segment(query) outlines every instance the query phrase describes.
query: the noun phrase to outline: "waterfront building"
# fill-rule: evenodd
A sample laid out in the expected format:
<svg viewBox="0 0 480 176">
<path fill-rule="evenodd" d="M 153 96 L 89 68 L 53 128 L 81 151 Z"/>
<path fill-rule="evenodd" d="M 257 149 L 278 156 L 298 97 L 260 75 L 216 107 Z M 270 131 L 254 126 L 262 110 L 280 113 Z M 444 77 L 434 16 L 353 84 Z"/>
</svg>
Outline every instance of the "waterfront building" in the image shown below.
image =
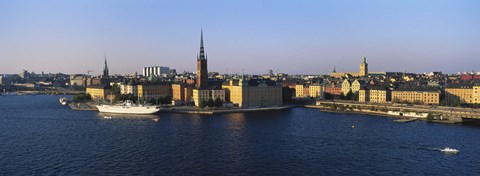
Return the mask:
<svg viewBox="0 0 480 176">
<path fill-rule="evenodd" d="M 192 87 L 187 84 L 183 83 L 180 83 L 176 84 L 172 84 L 172 100 L 176 101 L 187 102 L 191 102 L 191 99 L 193 95 L 193 91 Z"/>
<path fill-rule="evenodd" d="M 472 102 L 472 103 L 476 104 L 480 104 L 480 85 L 476 84 L 478 85 L 474 85 L 473 87 Z"/>
<path fill-rule="evenodd" d="M 369 96 L 370 91 L 365 88 L 361 88 L 359 91 L 359 102 L 368 102 L 370 101 L 369 97 L 370 99 L 370 94 Z"/>
<path fill-rule="evenodd" d="M 94 86 L 89 86 L 86 88 L 86 92 L 89 96 L 90 95 L 93 100 L 104 100 L 108 98 L 106 97 L 112 94 L 111 89 L 112 88 L 108 85 L 92 85 Z"/>
<path fill-rule="evenodd" d="M 447 84 L 445 88 L 445 96 L 444 100 L 447 105 L 453 105 L 468 104 L 472 104 L 473 102 L 473 91 L 474 93 L 473 85 L 468 83 L 457 83 L 453 84 Z"/>
<path fill-rule="evenodd" d="M 369 88 L 368 92 L 369 97 L 369 101 L 372 103 L 386 103 L 390 101 L 391 101 L 391 91 L 388 89 L 387 89 L 385 85 L 374 85 Z"/>
<path fill-rule="evenodd" d="M 137 85 L 138 95 L 139 98 L 150 99 L 150 98 L 157 99 L 161 97 L 172 96 L 172 87 L 170 83 L 145 83 Z"/>
<path fill-rule="evenodd" d="M 397 102 L 404 102 L 421 104 L 425 104 L 438 105 L 440 102 L 440 91 L 438 90 L 426 87 L 402 87 L 400 88 L 392 91 L 392 101 Z"/>
<path fill-rule="evenodd" d="M 390 101 L 391 101 L 391 92 L 386 86 L 382 84 L 377 84 L 379 85 L 375 85 L 363 87 L 359 90 L 359 102 L 363 102 L 380 103 L 386 103 Z"/>
<path fill-rule="evenodd" d="M 144 67 L 143 70 L 143 76 L 146 77 L 159 77 L 166 74 L 170 74 L 170 69 L 169 67 L 159 66 L 152 66 L 150 67 Z"/>
<path fill-rule="evenodd" d="M 243 108 L 273 107 L 282 106 L 282 86 L 277 84 L 276 82 L 269 79 L 242 79 L 238 80 L 231 80 L 227 83 L 222 86 L 226 93 L 228 98 L 226 98 L 236 106 Z"/>
<path fill-rule="evenodd" d="M 199 106 L 201 102 L 206 102 L 211 99 L 214 100 L 215 100 L 218 98 L 223 101 L 225 101 L 226 95 L 225 90 L 221 89 L 193 89 L 193 94 L 192 96 L 195 106 Z"/>
</svg>

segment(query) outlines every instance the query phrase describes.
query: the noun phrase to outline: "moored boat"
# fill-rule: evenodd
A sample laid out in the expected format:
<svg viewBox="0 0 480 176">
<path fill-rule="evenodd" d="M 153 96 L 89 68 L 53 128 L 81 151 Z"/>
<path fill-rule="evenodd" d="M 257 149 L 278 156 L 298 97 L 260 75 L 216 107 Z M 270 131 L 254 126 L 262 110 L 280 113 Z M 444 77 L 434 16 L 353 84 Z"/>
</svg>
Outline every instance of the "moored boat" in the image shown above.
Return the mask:
<svg viewBox="0 0 480 176">
<path fill-rule="evenodd" d="M 160 111 L 160 109 L 155 106 L 147 105 L 137 105 L 127 100 L 127 101 L 121 104 L 113 105 L 98 105 L 96 106 L 99 111 L 99 112 L 106 113 L 126 114 L 154 114 Z"/>
</svg>

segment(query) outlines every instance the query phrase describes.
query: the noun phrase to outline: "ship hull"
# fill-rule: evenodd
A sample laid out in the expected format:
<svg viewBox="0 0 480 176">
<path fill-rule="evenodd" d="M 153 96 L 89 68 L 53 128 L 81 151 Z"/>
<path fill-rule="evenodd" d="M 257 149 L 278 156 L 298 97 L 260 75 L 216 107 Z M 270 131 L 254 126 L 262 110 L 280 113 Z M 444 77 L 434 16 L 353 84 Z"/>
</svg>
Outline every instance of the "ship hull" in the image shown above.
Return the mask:
<svg viewBox="0 0 480 176">
<path fill-rule="evenodd" d="M 125 106 L 105 105 L 98 105 L 100 106 L 96 106 L 99 111 L 99 112 L 106 113 L 125 114 L 154 114 L 160 111 L 161 110 L 153 106 Z"/>
</svg>

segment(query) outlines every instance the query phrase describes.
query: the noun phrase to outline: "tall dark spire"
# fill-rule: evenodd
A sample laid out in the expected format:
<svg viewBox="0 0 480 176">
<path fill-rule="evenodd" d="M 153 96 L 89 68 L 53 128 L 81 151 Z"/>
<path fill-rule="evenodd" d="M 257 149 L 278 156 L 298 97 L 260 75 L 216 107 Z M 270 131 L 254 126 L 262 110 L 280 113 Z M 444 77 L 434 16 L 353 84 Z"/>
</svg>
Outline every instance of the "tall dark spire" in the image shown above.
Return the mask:
<svg viewBox="0 0 480 176">
<path fill-rule="evenodd" d="M 199 58 L 197 59 L 202 60 L 206 60 L 204 49 L 203 36 L 203 30 L 201 30 L 201 34 L 200 49 Z"/>
<path fill-rule="evenodd" d="M 109 74 L 109 71 L 107 63 L 106 52 L 105 54 L 105 60 L 103 72 L 103 76 L 104 78 L 108 78 Z"/>
<path fill-rule="evenodd" d="M 203 35 L 203 30 L 201 30 L 200 53 L 197 55 L 197 82 L 196 80 L 197 88 L 199 89 L 203 89 L 208 88 L 208 79 L 207 60 L 206 55 L 204 50 Z"/>
</svg>

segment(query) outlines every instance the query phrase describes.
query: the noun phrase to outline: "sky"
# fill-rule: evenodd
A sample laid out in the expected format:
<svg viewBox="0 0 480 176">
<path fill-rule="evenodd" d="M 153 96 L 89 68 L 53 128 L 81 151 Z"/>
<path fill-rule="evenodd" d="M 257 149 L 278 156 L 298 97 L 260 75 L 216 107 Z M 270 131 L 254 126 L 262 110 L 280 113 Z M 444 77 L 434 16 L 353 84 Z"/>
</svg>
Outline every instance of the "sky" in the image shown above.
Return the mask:
<svg viewBox="0 0 480 176">
<path fill-rule="evenodd" d="M 195 0 L 34 0 L 0 0 L 0 73 L 18 73 L 23 69 L 36 72 L 75 74 L 94 70 L 93 74 L 101 74 L 106 54 L 111 74 L 127 74 L 140 73 L 144 66 L 168 66 L 180 72 L 185 71 L 193 72 L 196 68 L 196 56 L 199 51 L 200 30 L 203 29 L 209 71 L 224 73 L 239 73 L 262 74 L 271 69 L 277 72 L 293 74 L 323 74 L 331 72 L 335 64 L 337 71 L 358 71 L 362 57 L 366 56 L 370 71 L 403 71 L 420 73 L 435 71 L 450 73 L 469 71 L 480 71 L 480 1 L 476 0 L 294 0 L 289 1 L 275 0 L 228 0 L 221 1 Z"/>
</svg>

